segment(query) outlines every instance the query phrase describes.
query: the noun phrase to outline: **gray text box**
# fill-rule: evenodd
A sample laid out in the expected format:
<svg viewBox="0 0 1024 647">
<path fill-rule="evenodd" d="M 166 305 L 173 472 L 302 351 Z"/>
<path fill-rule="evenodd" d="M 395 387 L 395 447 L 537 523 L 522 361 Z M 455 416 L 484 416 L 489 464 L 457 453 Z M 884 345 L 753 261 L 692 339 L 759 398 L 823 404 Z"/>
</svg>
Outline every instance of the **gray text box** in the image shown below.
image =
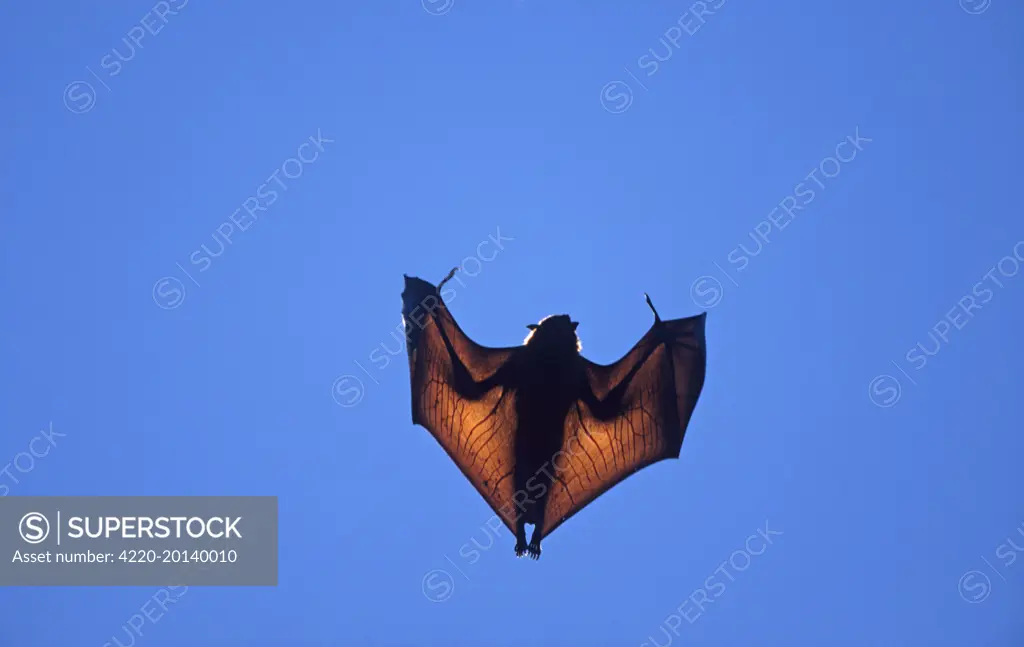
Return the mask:
<svg viewBox="0 0 1024 647">
<path fill-rule="evenodd" d="M 140 586 L 276 586 L 278 577 L 278 497 L 8 497 L 0 497 L 0 586 Z"/>
</svg>

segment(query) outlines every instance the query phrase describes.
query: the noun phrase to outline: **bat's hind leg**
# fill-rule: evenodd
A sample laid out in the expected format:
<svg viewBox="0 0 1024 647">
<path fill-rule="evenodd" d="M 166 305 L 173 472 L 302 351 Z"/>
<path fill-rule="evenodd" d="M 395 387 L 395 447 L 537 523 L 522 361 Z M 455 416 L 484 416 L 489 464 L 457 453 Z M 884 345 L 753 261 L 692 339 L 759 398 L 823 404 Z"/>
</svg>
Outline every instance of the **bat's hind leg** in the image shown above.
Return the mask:
<svg viewBox="0 0 1024 647">
<path fill-rule="evenodd" d="M 540 544 L 542 533 L 542 524 L 537 522 L 534 526 L 530 542 L 527 548 L 528 555 L 535 560 L 539 559 L 541 554 L 541 549 Z"/>
<path fill-rule="evenodd" d="M 535 560 L 540 558 L 540 552 L 541 524 L 534 520 L 533 516 L 528 514 L 521 514 L 516 522 L 516 538 L 515 553 L 517 557 L 527 556 Z M 533 530 L 531 536 L 530 543 L 527 545 L 526 534 L 526 527 L 527 523 L 533 523 Z"/>
<path fill-rule="evenodd" d="M 516 538 L 515 553 L 517 557 L 522 557 L 527 551 L 525 520 L 520 516 L 516 522 Z"/>
</svg>

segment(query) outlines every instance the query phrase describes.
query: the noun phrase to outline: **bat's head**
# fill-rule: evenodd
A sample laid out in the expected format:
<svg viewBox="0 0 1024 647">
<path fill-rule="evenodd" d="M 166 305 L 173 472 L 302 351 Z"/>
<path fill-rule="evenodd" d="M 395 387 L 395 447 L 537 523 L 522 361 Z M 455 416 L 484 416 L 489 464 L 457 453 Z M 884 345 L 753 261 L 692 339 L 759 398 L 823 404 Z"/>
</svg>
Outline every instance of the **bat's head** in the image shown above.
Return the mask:
<svg viewBox="0 0 1024 647">
<path fill-rule="evenodd" d="M 576 353 L 581 351 L 581 344 L 576 332 L 578 322 L 574 321 L 567 315 L 551 315 L 543 319 L 537 324 L 528 324 L 527 327 L 530 331 L 523 344 L 548 347 L 554 349 L 574 349 Z"/>
</svg>

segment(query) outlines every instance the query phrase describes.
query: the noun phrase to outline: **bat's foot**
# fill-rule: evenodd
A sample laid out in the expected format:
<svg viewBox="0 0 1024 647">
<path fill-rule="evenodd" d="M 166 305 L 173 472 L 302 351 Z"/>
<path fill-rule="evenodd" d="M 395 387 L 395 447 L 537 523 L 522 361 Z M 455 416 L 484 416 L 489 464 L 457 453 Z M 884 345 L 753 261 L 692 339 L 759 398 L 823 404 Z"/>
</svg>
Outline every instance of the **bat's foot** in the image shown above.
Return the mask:
<svg viewBox="0 0 1024 647">
<path fill-rule="evenodd" d="M 527 545 L 523 542 L 517 542 L 515 546 L 515 553 L 517 558 L 521 558 L 527 551 Z"/>
<path fill-rule="evenodd" d="M 539 542 L 531 542 L 527 548 L 527 552 L 529 557 L 534 560 L 538 560 L 541 554 L 541 550 Z"/>
</svg>

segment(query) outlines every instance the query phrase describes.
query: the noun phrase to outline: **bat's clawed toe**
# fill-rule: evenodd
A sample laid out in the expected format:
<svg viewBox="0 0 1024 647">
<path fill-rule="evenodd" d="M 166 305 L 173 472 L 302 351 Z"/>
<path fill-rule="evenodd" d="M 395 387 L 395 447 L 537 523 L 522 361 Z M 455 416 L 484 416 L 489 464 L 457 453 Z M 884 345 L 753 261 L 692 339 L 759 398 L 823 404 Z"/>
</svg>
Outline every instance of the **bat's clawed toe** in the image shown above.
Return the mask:
<svg viewBox="0 0 1024 647">
<path fill-rule="evenodd" d="M 524 542 L 517 542 L 515 548 L 515 553 L 518 559 L 524 556 L 526 556 L 531 559 L 535 560 L 539 559 L 541 552 L 539 542 L 532 542 L 528 545 Z"/>
</svg>

